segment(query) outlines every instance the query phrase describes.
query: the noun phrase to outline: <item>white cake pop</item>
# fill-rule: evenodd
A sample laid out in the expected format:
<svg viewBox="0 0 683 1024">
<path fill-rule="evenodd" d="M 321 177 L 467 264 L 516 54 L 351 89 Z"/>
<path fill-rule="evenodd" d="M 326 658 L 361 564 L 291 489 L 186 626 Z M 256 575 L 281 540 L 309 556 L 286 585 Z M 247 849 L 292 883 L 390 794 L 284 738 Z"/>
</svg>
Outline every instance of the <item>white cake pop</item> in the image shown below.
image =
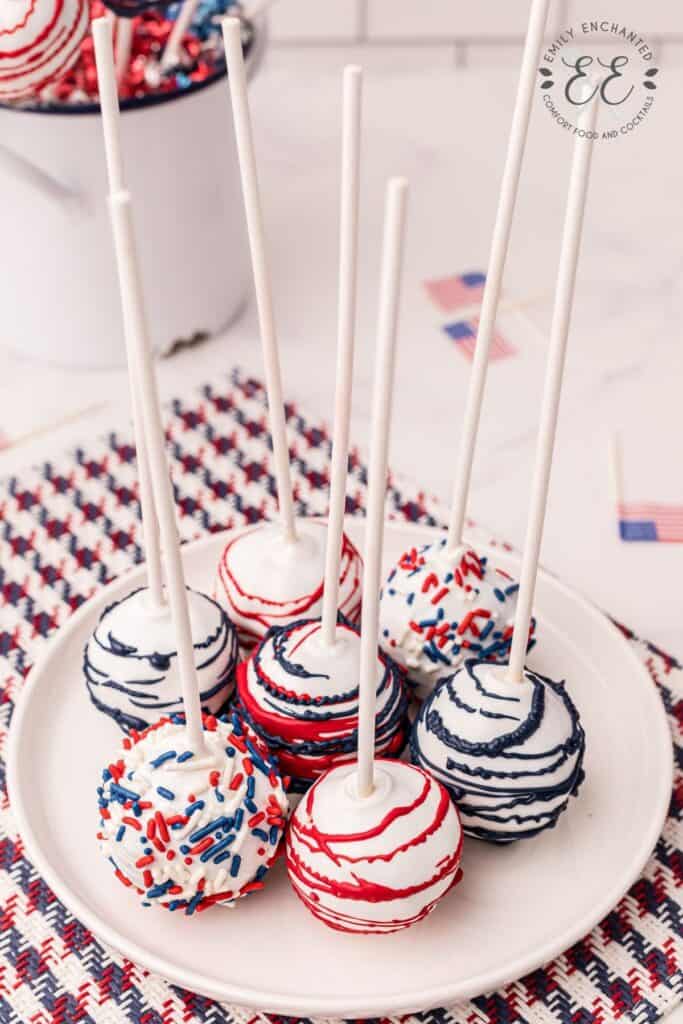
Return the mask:
<svg viewBox="0 0 683 1024">
<path fill-rule="evenodd" d="M 0 101 L 24 99 L 36 96 L 41 89 L 66 70 L 79 57 L 80 45 L 89 27 L 90 7 L 88 0 L 39 0 L 0 0 Z"/>
<path fill-rule="evenodd" d="M 405 669 L 421 696 L 427 696 L 440 679 L 451 674 L 469 657 L 503 662 L 508 659 L 513 633 L 518 585 L 508 574 L 492 565 L 488 558 L 479 556 L 470 546 L 462 545 L 450 552 L 445 538 L 413 549 L 403 554 L 385 582 L 380 599 L 380 647 Z M 536 625 L 532 619 L 530 637 Z"/>
<path fill-rule="evenodd" d="M 360 637 L 357 628 L 343 623 L 338 624 L 334 646 L 323 643 L 321 620 L 302 620 L 285 627 L 271 630 L 249 659 L 237 668 L 239 711 L 277 757 L 283 775 L 290 779 L 290 791 L 303 792 L 328 768 L 355 760 L 358 736 Z M 404 747 L 407 731 L 407 699 L 401 674 L 393 663 L 378 654 L 375 735 L 375 750 L 379 756 L 399 756 Z"/>
<path fill-rule="evenodd" d="M 232 905 L 237 899 L 263 887 L 263 879 L 276 856 L 285 825 L 287 801 L 278 771 L 264 744 L 235 715 L 227 722 L 204 716 L 204 752 L 193 754 L 182 719 L 162 719 L 142 733 L 124 738 L 121 751 L 104 770 L 98 793 L 100 828 L 98 836 L 103 854 L 109 859 L 120 882 L 136 891 L 144 905 L 158 905 L 190 915 L 216 904 Z"/>
<path fill-rule="evenodd" d="M 497 843 L 532 837 L 555 824 L 582 782 L 585 736 L 577 711 L 564 686 L 526 668 L 523 682 L 510 681 L 508 666 L 470 660 L 453 675 L 443 680 L 422 706 L 411 735 L 411 755 L 413 762 L 426 770 L 448 788 L 461 814 L 465 833 Z"/>
<path fill-rule="evenodd" d="M 263 524 L 235 533 L 228 542 L 220 558 L 214 596 L 226 608 L 239 633 L 242 643 L 251 646 L 263 638 L 271 626 L 282 626 L 303 618 L 316 617 L 321 615 L 326 545 L 326 524 L 324 520 L 312 518 L 296 520 L 297 540 L 289 543 L 283 536 L 282 529 L 278 524 Z M 339 573 L 339 611 L 352 623 L 358 622 L 360 613 L 362 577 L 362 561 L 357 549 L 344 534 Z"/>
<path fill-rule="evenodd" d="M 142 587 L 106 608 L 84 650 L 84 673 L 91 700 L 96 707 L 114 719 L 124 731 L 141 730 L 161 717 L 182 711 L 182 695 L 178 664 L 176 636 L 168 603 L 156 609 L 150 603 L 148 590 Z M 187 592 L 196 669 L 202 709 L 215 715 L 224 709 L 234 689 L 234 672 L 238 655 L 236 629 L 219 605 L 207 596 L 188 588 Z"/>
<path fill-rule="evenodd" d="M 287 836 L 287 868 L 294 890 L 309 910 L 326 925 L 341 931 L 381 934 L 397 931 L 422 920 L 459 879 L 462 833 L 457 812 L 444 788 L 426 773 L 402 762 L 378 760 L 375 765 L 375 789 L 369 797 L 358 797 L 355 788 L 357 778 L 355 766 L 342 766 L 331 770 L 314 784 L 292 815 Z"/>
</svg>

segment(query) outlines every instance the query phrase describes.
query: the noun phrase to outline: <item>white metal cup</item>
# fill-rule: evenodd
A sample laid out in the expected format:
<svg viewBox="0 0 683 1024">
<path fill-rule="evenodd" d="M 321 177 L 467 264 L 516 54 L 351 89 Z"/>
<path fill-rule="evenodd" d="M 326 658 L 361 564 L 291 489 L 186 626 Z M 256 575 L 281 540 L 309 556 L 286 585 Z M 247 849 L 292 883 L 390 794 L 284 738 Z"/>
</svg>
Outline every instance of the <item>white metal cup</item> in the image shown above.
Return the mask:
<svg viewBox="0 0 683 1024">
<path fill-rule="evenodd" d="M 83 367 L 116 366 L 126 361 L 117 277 L 108 209 L 105 160 L 100 118 L 97 113 L 44 113 L 4 108 L 0 110 L 0 238 L 4 266 L 0 278 L 0 344 L 43 362 Z M 227 83 L 224 78 L 169 101 L 123 110 L 122 134 L 128 184 L 132 194 L 152 342 L 155 349 L 165 351 L 176 341 L 219 331 L 238 315 L 246 299 L 249 265 Z M 264 32 L 261 27 L 247 57 L 248 73 L 254 74 L 263 52 Z"/>
</svg>

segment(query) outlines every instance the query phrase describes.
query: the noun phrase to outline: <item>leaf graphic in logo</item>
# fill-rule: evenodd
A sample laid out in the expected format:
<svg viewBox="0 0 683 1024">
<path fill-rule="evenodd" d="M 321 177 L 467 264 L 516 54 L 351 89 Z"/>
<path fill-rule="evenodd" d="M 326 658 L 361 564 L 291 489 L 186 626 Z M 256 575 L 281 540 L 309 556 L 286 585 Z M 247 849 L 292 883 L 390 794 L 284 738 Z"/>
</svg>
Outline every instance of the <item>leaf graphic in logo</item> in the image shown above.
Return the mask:
<svg viewBox="0 0 683 1024">
<path fill-rule="evenodd" d="M 555 83 L 551 80 L 547 80 L 542 83 L 541 84 L 541 89 L 546 90 L 554 86 Z M 646 85 L 650 85 L 652 83 L 645 83 Z"/>
<path fill-rule="evenodd" d="M 658 74 L 659 70 L 658 68 L 651 68 L 644 72 L 647 80 L 643 82 L 644 87 L 650 90 L 654 90 L 657 88 L 657 84 L 651 79 Z"/>
<path fill-rule="evenodd" d="M 548 68 L 540 67 L 539 72 L 542 76 L 546 77 L 550 77 L 552 75 L 552 71 Z M 645 73 L 647 74 L 651 74 L 651 70 Z"/>
<path fill-rule="evenodd" d="M 541 67 L 537 70 L 539 70 L 539 74 L 543 76 L 546 80 L 541 83 L 541 89 L 546 90 L 550 88 L 554 85 L 554 81 L 552 79 L 552 72 L 549 68 Z"/>
</svg>

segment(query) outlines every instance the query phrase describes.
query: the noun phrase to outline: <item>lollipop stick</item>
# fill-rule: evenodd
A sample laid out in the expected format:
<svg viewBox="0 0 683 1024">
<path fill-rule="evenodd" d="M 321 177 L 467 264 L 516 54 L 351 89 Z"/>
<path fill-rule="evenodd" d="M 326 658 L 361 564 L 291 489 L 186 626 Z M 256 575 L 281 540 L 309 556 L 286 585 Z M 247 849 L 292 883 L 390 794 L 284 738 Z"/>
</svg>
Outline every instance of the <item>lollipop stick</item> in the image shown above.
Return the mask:
<svg viewBox="0 0 683 1024">
<path fill-rule="evenodd" d="M 509 677 L 514 682 L 522 682 L 547 501 L 569 329 L 574 298 L 575 284 L 591 165 L 593 138 L 577 138 L 574 148 L 556 288 L 548 359 L 540 419 L 539 435 L 532 484 L 529 515 L 524 546 L 518 600 L 510 658 Z M 597 103 L 593 101 L 582 119 L 581 127 L 592 134 L 595 126 Z"/>
<path fill-rule="evenodd" d="M 120 83 L 127 73 L 130 61 L 133 37 L 133 18 L 116 18 L 116 74 L 117 82 Z"/>
<path fill-rule="evenodd" d="M 621 440 L 618 434 L 614 434 L 610 440 L 609 449 L 609 467 L 612 498 L 618 525 L 621 518 L 621 514 L 623 503 L 623 465 L 621 445 Z"/>
<path fill-rule="evenodd" d="M 164 604 L 157 518 L 153 499 L 144 426 L 132 348 L 133 316 L 126 301 L 122 283 L 120 283 L 122 305 L 135 439 L 137 452 L 139 487 L 149 590 L 152 605 L 159 606 Z M 118 115 L 118 96 L 115 76 L 110 76 L 100 71 L 98 66 L 98 81 L 109 186 L 112 194 L 125 189 L 118 117 L 113 117 L 110 112 L 115 109 Z M 93 36 L 96 43 L 98 38 L 104 41 L 98 45 L 108 53 L 111 48 L 112 26 L 111 20 L 105 16 L 100 23 L 96 19 L 93 23 Z"/>
<path fill-rule="evenodd" d="M 494 331 L 519 184 L 521 167 L 527 136 L 539 60 L 550 0 L 532 0 L 531 8 L 518 88 L 495 222 L 485 286 L 457 463 L 448 538 L 447 549 L 452 552 L 461 544 L 475 448 L 488 366 L 490 345 Z"/>
<path fill-rule="evenodd" d="M 387 188 L 373 407 L 372 436 L 368 476 L 368 491 L 362 608 L 363 608 L 359 673 L 358 794 L 362 797 L 370 795 L 374 787 L 374 755 L 377 673 L 377 642 L 379 627 L 379 603 L 385 511 L 388 443 L 391 417 L 396 339 L 403 253 L 405 218 L 408 184 L 404 178 L 390 179 Z"/>
<path fill-rule="evenodd" d="M 229 84 L 253 272 L 264 360 L 279 509 L 286 541 L 292 542 L 296 540 L 295 522 L 280 366 L 273 307 L 270 277 L 267 263 L 265 237 L 247 93 L 247 82 L 241 41 L 240 20 L 234 17 L 226 17 L 222 23 Z"/>
<path fill-rule="evenodd" d="M 180 52 L 183 38 L 191 26 L 200 0 L 185 0 L 170 33 L 161 58 L 161 70 L 165 71 L 177 65 L 180 59 Z"/>
<path fill-rule="evenodd" d="M 111 28 L 109 21 L 102 17 L 92 22 L 110 184 L 109 198 L 124 317 L 130 336 L 131 366 L 137 378 L 138 392 L 148 450 L 149 464 L 156 500 L 163 553 L 166 564 L 171 609 L 178 647 L 178 660 L 189 745 L 197 754 L 204 750 L 202 718 L 182 560 L 178 541 L 174 502 L 165 449 L 165 442 L 155 376 L 150 351 L 141 277 L 135 237 L 130 194 L 122 187 L 124 179 L 120 145 L 120 117 L 116 93 Z"/>
<path fill-rule="evenodd" d="M 330 499 L 323 598 L 321 636 L 323 644 L 330 646 L 335 643 L 338 605 L 340 563 L 344 522 L 355 333 L 359 183 L 362 71 L 360 67 L 349 65 L 344 70 L 343 95 L 340 252 L 338 314 L 338 335 L 334 429 L 331 468 Z"/>
</svg>

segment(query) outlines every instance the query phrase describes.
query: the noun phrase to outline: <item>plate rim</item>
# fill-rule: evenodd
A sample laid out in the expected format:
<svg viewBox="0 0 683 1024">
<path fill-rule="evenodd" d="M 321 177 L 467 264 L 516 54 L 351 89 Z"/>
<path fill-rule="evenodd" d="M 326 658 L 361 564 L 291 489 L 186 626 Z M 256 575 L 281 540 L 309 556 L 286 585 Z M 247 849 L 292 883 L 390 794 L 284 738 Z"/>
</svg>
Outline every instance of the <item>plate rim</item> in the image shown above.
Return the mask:
<svg viewBox="0 0 683 1024">
<path fill-rule="evenodd" d="M 60 640 L 77 631 L 83 619 L 92 614 L 92 599 L 121 586 L 122 582 L 144 572 L 144 563 L 139 563 L 95 591 L 54 634 L 30 670 L 16 703 L 9 731 L 7 753 L 7 782 L 10 806 L 28 856 L 35 868 L 71 913 L 88 928 L 97 939 L 131 961 L 177 985 L 216 1000 L 266 1012 L 317 1017 L 371 1017 L 419 1011 L 466 1001 L 483 993 L 499 989 L 548 963 L 586 935 L 614 908 L 642 872 L 660 836 L 668 815 L 673 778 L 673 755 L 670 730 L 664 706 L 644 664 L 613 621 L 591 601 L 546 570 L 539 569 L 539 576 L 581 607 L 622 641 L 635 670 L 651 693 L 659 734 L 653 737 L 652 748 L 662 749 L 662 769 L 666 771 L 667 786 L 663 786 L 651 827 L 642 838 L 638 858 L 633 857 L 632 868 L 589 913 L 542 948 L 507 963 L 504 968 L 482 972 L 459 983 L 442 983 L 420 991 L 398 992 L 392 997 L 390 1005 L 374 996 L 334 997 L 321 1001 L 319 996 L 294 996 L 224 982 L 219 985 L 196 970 L 178 967 L 169 972 L 169 963 L 113 929 L 83 902 L 51 867 L 32 828 L 21 799 L 19 761 L 23 728 L 32 694 L 52 656 L 52 650 Z M 183 559 L 200 549 L 216 545 L 230 533 L 240 533 L 250 526 L 217 532 L 182 545 Z M 443 528 L 386 520 L 387 530 L 410 531 L 428 540 L 444 534 Z M 487 553 L 496 553 L 496 546 L 476 540 L 473 545 Z M 359 517 L 346 517 L 351 522 L 359 526 Z M 505 551 L 518 557 L 518 551 Z"/>
</svg>

